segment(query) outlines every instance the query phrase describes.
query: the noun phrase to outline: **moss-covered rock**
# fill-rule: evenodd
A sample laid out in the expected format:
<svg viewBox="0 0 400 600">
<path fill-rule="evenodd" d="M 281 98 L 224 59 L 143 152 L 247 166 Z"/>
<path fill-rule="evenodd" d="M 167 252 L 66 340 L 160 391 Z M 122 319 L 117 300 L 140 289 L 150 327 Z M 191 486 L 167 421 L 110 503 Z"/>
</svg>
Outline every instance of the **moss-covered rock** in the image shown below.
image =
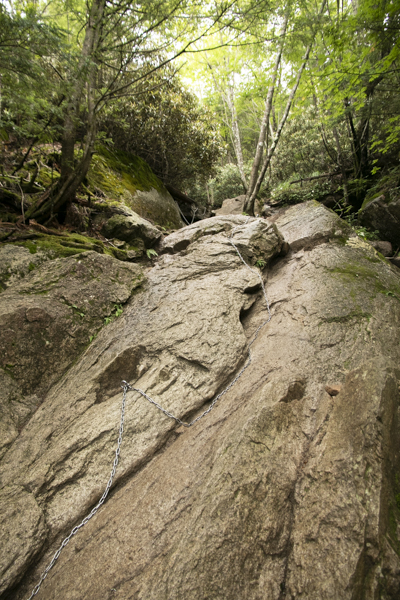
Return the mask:
<svg viewBox="0 0 400 600">
<path fill-rule="evenodd" d="M 102 231 L 107 238 L 116 238 L 128 242 L 136 247 L 142 240 L 146 247 L 154 246 L 161 236 L 160 231 L 150 223 L 133 212 L 130 216 L 120 215 L 121 214 L 115 215 L 104 224 Z"/>
<path fill-rule="evenodd" d="M 130 260 L 128 254 L 112 245 L 108 245 L 97 239 L 79 234 L 66 232 L 62 235 L 54 235 L 37 232 L 32 230 L 28 235 L 31 236 L 27 239 L 19 239 L 2 244 L 0 244 L 0 259 L 2 255 L 6 259 L 3 269 L 0 269 L 0 286 L 3 279 L 5 283 L 8 278 L 8 274 L 13 274 L 13 280 L 18 278 L 18 273 L 27 273 L 26 268 L 19 269 L 18 264 L 8 265 L 7 255 L 13 254 L 9 247 L 25 248 L 31 256 L 31 260 L 25 263 L 34 265 L 30 270 L 46 260 L 52 260 L 60 258 L 66 258 L 80 254 L 89 251 L 94 251 L 100 254 L 106 254 L 120 260 Z M 144 250 L 144 244 L 139 239 L 137 244 L 132 244 L 123 250 L 133 250 L 140 253 L 134 256 L 139 256 Z M 157 229 L 154 228 L 158 235 L 160 235 Z M 18 255 L 22 259 L 22 255 L 20 252 Z M 23 256 L 27 257 L 26 252 Z"/>
<path fill-rule="evenodd" d="M 383 194 L 372 199 L 366 199 L 359 214 L 359 222 L 363 225 L 379 232 L 382 238 L 389 241 L 396 246 L 400 246 L 400 199 L 392 198 L 388 195 Z"/>
<path fill-rule="evenodd" d="M 149 166 L 143 159 L 125 152 L 109 150 L 103 146 L 99 146 L 92 160 L 87 178 L 89 188 L 101 193 L 105 197 L 105 201 L 111 206 L 125 205 L 134 211 L 142 218 L 148 219 L 161 226 L 168 228 L 178 228 L 182 226 L 178 208 L 176 204 L 161 181 L 156 177 Z"/>
</svg>

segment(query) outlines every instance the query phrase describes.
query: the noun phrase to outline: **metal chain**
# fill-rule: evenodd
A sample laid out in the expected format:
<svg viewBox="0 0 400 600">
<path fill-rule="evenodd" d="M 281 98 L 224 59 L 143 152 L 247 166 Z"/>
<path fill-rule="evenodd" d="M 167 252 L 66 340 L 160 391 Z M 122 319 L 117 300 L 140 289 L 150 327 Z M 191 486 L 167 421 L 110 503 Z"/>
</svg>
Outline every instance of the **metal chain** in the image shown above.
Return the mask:
<svg viewBox="0 0 400 600">
<path fill-rule="evenodd" d="M 160 410 L 166 416 L 176 421 L 178 424 L 188 428 L 192 426 L 209 413 L 213 408 L 219 399 L 224 395 L 232 388 L 252 362 L 251 352 L 250 348 L 257 338 L 260 331 L 271 319 L 270 307 L 262 277 L 259 271 L 251 268 L 245 261 L 239 250 L 232 240 L 235 231 L 242 226 L 240 225 L 233 229 L 228 240 L 235 250 L 243 264 L 253 273 L 257 274 L 260 281 L 268 313 L 268 318 L 257 329 L 248 345 L 248 358 L 245 364 L 236 376 L 223 391 L 218 394 L 213 400 L 207 410 L 206 410 L 189 423 L 183 421 L 166 410 L 142 390 L 133 386 L 124 380 L 122 382 L 123 393 L 120 422 L 118 442 L 111 472 L 109 479 L 103 494 L 98 502 L 91 511 L 81 522 L 81 523 L 73 528 L 70 533 L 63 541 L 53 556 L 49 564 L 42 574 L 38 583 L 33 589 L 31 594 L 27 600 L 31 600 L 38 593 L 43 582 L 59 557 L 61 552 L 66 546 L 74 535 L 94 516 L 105 501 L 113 482 L 119 460 L 122 439 L 124 428 L 124 424 L 126 400 L 128 390 L 137 392 Z M 243 226 L 247 225 L 249 219 L 247 219 Z"/>
<path fill-rule="evenodd" d="M 127 390 L 126 386 L 123 386 L 123 397 L 122 402 L 120 422 L 118 442 L 113 463 L 113 465 L 109 479 L 103 494 L 98 502 L 87 516 L 83 519 L 79 525 L 75 526 L 67 537 L 63 541 L 53 556 L 49 564 L 42 574 L 38 583 L 33 589 L 31 594 L 27 600 L 30 600 L 38 593 L 43 582 L 59 557 L 61 552 L 69 542 L 70 540 L 97 512 L 106 499 L 113 482 L 119 460 L 120 450 L 122 442 L 122 438 L 124 427 L 124 421 L 126 401 Z"/>
</svg>

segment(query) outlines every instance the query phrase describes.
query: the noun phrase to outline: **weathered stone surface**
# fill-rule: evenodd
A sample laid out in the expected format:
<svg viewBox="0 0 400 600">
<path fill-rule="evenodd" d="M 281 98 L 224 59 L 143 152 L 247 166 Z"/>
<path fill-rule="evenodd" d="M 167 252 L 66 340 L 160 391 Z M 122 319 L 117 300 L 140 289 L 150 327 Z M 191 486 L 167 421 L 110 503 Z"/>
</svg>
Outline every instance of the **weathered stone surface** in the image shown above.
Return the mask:
<svg viewBox="0 0 400 600">
<path fill-rule="evenodd" d="M 92 160 L 88 175 L 89 188 L 100 190 L 105 197 L 105 202 L 111 208 L 118 207 L 125 211 L 131 209 L 143 219 L 149 219 L 156 224 L 169 228 L 178 228 L 183 225 L 177 205 L 161 181 L 152 171 L 149 165 L 141 158 L 126 152 L 113 151 L 103 146 L 99 146 Z"/>
<path fill-rule="evenodd" d="M 115 215 L 105 222 L 102 228 L 102 233 L 108 238 L 116 238 L 128 242 L 134 246 L 144 245 L 148 247 L 154 246 L 157 241 L 161 238 L 161 232 L 148 221 L 140 217 L 132 211 L 129 211 L 129 214 L 119 214 Z"/>
<path fill-rule="evenodd" d="M 391 243 L 387 241 L 378 240 L 376 241 L 371 241 L 370 244 L 377 250 L 386 257 L 390 257 L 393 253 L 393 249 Z"/>
<path fill-rule="evenodd" d="M 0 424 L 0 455 L 18 434 L 18 428 L 23 424 L 51 386 L 57 381 L 89 343 L 103 325 L 106 317 L 110 318 L 117 304 L 126 302 L 135 287 L 142 283 L 141 269 L 136 265 L 123 264 L 111 257 L 93 252 L 85 252 L 74 257 L 49 261 L 35 269 L 0 295 L 0 404 L 3 414 Z M 25 248 L 13 248 L 12 255 L 17 251 L 25 252 Z"/>
<path fill-rule="evenodd" d="M 399 256 L 395 256 L 390 258 L 389 259 L 391 263 L 392 264 L 398 268 L 400 268 L 400 258 Z"/>
<path fill-rule="evenodd" d="M 2 291 L 21 279 L 27 275 L 40 264 L 48 259 L 45 253 L 39 251 L 35 254 L 31 254 L 27 248 L 22 247 L 9 244 L 0 245 L 0 291 Z"/>
<path fill-rule="evenodd" d="M 388 196 L 382 195 L 367 203 L 362 209 L 359 214 L 359 219 L 360 223 L 374 230 L 378 231 L 383 239 L 388 240 L 397 247 L 400 245 L 400 200 L 393 200 L 392 202 Z"/>
<path fill-rule="evenodd" d="M 180 230 L 164 238 L 160 245 L 160 252 L 171 254 L 184 251 L 191 243 L 204 237 L 225 233 L 229 237 L 234 229 L 233 240 L 238 249 L 250 264 L 255 264 L 257 260 L 268 261 L 282 250 L 283 239 L 276 226 L 265 221 L 241 215 L 239 216 L 224 215 L 217 217 L 202 220 Z"/>
<path fill-rule="evenodd" d="M 45 539 L 45 521 L 43 512 L 38 505 L 33 494 L 18 486 L 7 486 L 0 491 L 0 521 L 1 533 L 0 556 L 0 594 L 19 578 L 26 564 L 30 559 L 41 547 Z"/>
<path fill-rule="evenodd" d="M 302 248 L 306 249 L 314 247 L 316 244 L 325 243 L 331 240 L 344 241 L 350 237 L 356 237 L 354 230 L 334 213 L 315 201 L 311 201 L 298 205 L 296 209 L 290 207 L 280 211 L 271 217 L 269 221 L 275 222 L 286 240 L 294 251 Z"/>
<path fill-rule="evenodd" d="M 233 214 L 237 214 L 241 215 L 244 211 L 244 207 L 245 195 L 241 195 L 234 198 L 229 199 L 225 199 L 222 204 L 221 208 L 215 210 L 215 215 L 218 216 Z"/>
<path fill-rule="evenodd" d="M 297 598 L 317 600 L 398 599 L 400 592 L 400 543 L 396 534 L 400 511 L 397 504 L 399 460 L 399 349 L 396 336 L 400 320 L 400 276 L 361 239 L 351 236 L 334 214 L 312 202 L 288 209 L 275 224 L 289 236 L 292 250 L 269 267 L 266 285 L 273 316 L 252 345 L 252 362 L 234 387 L 220 400 L 210 414 L 190 429 L 180 428 L 136 393 L 128 392 L 124 438 L 114 492 L 96 516 L 70 541 L 36 598 L 94 600 L 105 598 L 160 600 L 291 600 Z M 180 254 L 165 254 L 150 272 L 144 292 L 132 298 L 122 317 L 100 333 L 77 364 L 53 388 L 1 461 L 1 485 L 30 491 L 46 517 L 44 534 L 38 532 L 39 512 L 20 545 L 18 534 L 22 522 L 11 515 L 20 567 L 10 575 L 6 569 L 8 587 L 22 577 L 21 584 L 3 597 L 18 600 L 27 597 L 61 540 L 101 496 L 110 471 L 118 430 L 122 378 L 133 382 L 178 417 L 189 419 L 205 408 L 214 394 L 225 387 L 246 359 L 246 344 L 267 314 L 257 287 L 258 278 L 241 263 L 228 241 L 228 219 L 206 223 L 203 234 L 188 227 L 189 243 Z M 251 220 L 234 233 L 251 243 L 252 236 L 244 230 L 266 227 L 262 221 Z M 324 388 L 340 384 L 340 393 L 332 398 Z M 167 241 L 166 247 L 175 252 L 177 239 Z M 296 210 L 304 228 L 296 227 Z M 21 490 L 14 502 L 25 502 Z M 242 217 L 231 217 L 231 228 Z M 275 228 L 265 232 L 275 238 Z"/>
</svg>

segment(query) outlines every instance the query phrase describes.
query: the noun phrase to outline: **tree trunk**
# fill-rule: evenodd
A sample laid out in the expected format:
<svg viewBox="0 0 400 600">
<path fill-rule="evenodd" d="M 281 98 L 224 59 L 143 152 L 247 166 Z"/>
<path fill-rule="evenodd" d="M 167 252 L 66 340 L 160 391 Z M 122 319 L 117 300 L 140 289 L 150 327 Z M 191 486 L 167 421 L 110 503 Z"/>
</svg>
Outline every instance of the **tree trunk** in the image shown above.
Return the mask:
<svg viewBox="0 0 400 600">
<path fill-rule="evenodd" d="M 307 48 L 303 63 L 298 72 L 295 84 L 292 89 L 289 96 L 284 113 L 282 117 L 266 158 L 262 166 L 261 171 L 251 193 L 250 192 L 246 198 L 244 207 L 244 211 L 254 216 L 254 208 L 255 200 L 259 191 L 267 170 L 277 146 L 284 126 L 290 111 L 290 109 L 300 82 L 301 77 L 310 53 L 312 45 Z"/>
<path fill-rule="evenodd" d="M 339 135 L 336 127 L 333 127 L 333 132 L 336 144 L 337 154 L 337 159 L 338 165 L 341 171 L 343 184 L 344 196 L 345 205 L 348 206 L 349 202 L 348 186 L 347 179 L 346 170 L 340 144 Z"/>
<path fill-rule="evenodd" d="M 254 208 L 255 200 L 259 191 L 267 170 L 275 151 L 288 116 L 297 90 L 299 85 L 302 74 L 307 63 L 314 39 L 307 49 L 304 58 L 297 75 L 295 84 L 292 89 L 289 96 L 284 113 L 282 117 L 264 162 L 257 180 L 252 190 L 248 192 L 244 207 L 245 212 L 254 216 Z M 325 7 L 326 0 L 323 0 L 318 16 L 321 15 Z"/>
<path fill-rule="evenodd" d="M 244 170 L 244 165 L 242 149 L 240 136 L 240 132 L 238 122 L 236 109 L 234 101 L 234 95 L 233 86 L 228 82 L 228 88 L 225 96 L 226 100 L 230 113 L 231 117 L 231 124 L 233 143 L 235 153 L 239 171 L 243 187 L 246 193 L 248 186 L 246 176 Z"/>
<path fill-rule="evenodd" d="M 264 113 L 261 123 L 259 137 L 257 145 L 248 187 L 246 197 L 246 202 L 250 197 L 256 185 L 259 170 L 262 159 L 264 145 L 269 125 L 272 129 L 270 122 L 270 117 L 275 86 L 282 54 L 289 15 L 289 10 L 285 16 L 283 25 L 280 34 L 281 39 L 279 49 L 277 53 L 276 59 L 272 75 L 271 83 L 268 90 Z"/>
<path fill-rule="evenodd" d="M 28 216 L 44 222 L 56 214 L 67 201 L 73 198 L 79 186 L 87 175 L 93 153 L 96 136 L 96 115 L 94 101 L 94 96 L 96 85 L 97 62 L 96 58 L 104 16 L 106 0 L 93 0 L 90 10 L 78 68 L 78 76 L 66 108 L 62 141 L 61 164 L 61 175 L 54 195 L 47 199 L 43 198 L 39 203 L 33 206 Z M 75 165 L 74 149 L 75 149 L 77 125 L 81 103 L 85 90 L 87 90 L 88 115 L 87 120 L 87 133 L 83 155 L 78 164 Z"/>
</svg>

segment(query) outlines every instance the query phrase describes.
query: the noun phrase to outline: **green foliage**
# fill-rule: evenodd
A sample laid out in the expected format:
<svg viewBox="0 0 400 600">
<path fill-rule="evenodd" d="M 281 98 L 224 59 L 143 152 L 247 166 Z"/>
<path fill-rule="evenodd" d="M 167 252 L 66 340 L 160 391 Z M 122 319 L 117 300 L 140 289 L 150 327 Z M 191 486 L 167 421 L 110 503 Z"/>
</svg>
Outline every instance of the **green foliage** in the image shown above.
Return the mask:
<svg viewBox="0 0 400 600">
<path fill-rule="evenodd" d="M 239 171 L 237 166 L 233 162 L 216 168 L 216 176 L 208 182 L 211 195 L 213 199 L 213 207 L 220 207 L 225 199 L 237 197 L 238 196 L 244 194 L 243 186 L 241 182 Z"/>
<path fill-rule="evenodd" d="M 353 227 L 356 232 L 358 236 L 367 241 L 372 241 L 380 239 L 379 236 L 379 232 L 377 231 L 371 231 L 368 229 L 362 226 L 355 225 Z"/>
<path fill-rule="evenodd" d="M 266 264 L 265 260 L 261 259 L 258 259 L 255 264 L 255 266 L 262 270 L 266 265 Z"/>
<path fill-rule="evenodd" d="M 150 259 L 154 258 L 158 256 L 158 254 L 155 250 L 150 248 L 151 249 L 147 249 L 146 252 L 147 257 Z"/>
<path fill-rule="evenodd" d="M 396 166 L 383 169 L 374 180 L 365 196 L 365 199 L 362 208 L 364 208 L 370 201 L 382 195 L 385 202 L 388 203 L 400 199 L 400 168 L 397 164 Z"/>
<path fill-rule="evenodd" d="M 8 10 L 4 4 L 0 4 L 0 62 L 1 84 L 0 123 L 1 139 L 17 139 L 22 140 L 43 134 L 51 137 L 57 125 L 57 119 L 60 115 L 59 77 L 57 73 L 57 67 L 62 60 L 67 47 L 64 32 L 52 21 L 44 17 L 36 3 L 28 3 L 19 9 Z"/>
<path fill-rule="evenodd" d="M 170 183 L 178 189 L 187 189 L 189 185 L 193 186 L 197 182 L 204 184 L 211 174 L 215 163 L 222 151 L 221 143 L 215 127 L 210 123 L 212 119 L 209 110 L 200 106 L 196 97 L 183 87 L 178 78 L 171 69 L 164 69 L 157 72 L 130 96 L 119 99 L 108 107 L 101 118 L 100 126 L 107 136 L 113 140 L 114 146 L 144 158 L 158 176 L 166 183 Z"/>
<path fill-rule="evenodd" d="M 110 323 L 116 318 L 117 318 L 123 314 L 123 308 L 121 304 L 114 304 L 114 306 L 109 316 L 104 318 L 104 325 L 108 325 Z"/>
<path fill-rule="evenodd" d="M 312 200 L 320 201 L 332 194 L 336 191 L 338 185 L 327 179 L 318 179 L 320 180 L 305 181 L 302 186 L 300 183 L 292 184 L 288 181 L 285 181 L 274 188 L 271 193 L 270 200 L 273 204 L 284 204 L 291 205 Z"/>
</svg>

